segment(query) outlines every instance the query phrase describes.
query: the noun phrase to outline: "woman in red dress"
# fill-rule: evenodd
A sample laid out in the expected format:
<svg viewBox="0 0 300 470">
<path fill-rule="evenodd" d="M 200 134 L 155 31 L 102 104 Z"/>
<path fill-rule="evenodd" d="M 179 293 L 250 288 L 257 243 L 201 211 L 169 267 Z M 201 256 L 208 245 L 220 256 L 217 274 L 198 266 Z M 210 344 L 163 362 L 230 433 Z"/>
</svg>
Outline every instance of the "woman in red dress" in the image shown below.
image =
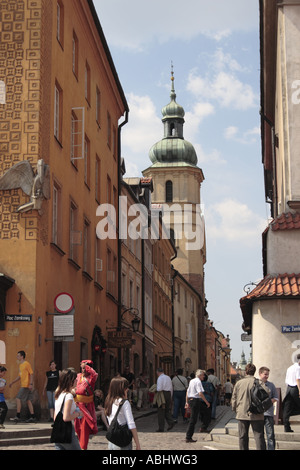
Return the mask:
<svg viewBox="0 0 300 470">
<path fill-rule="evenodd" d="M 93 362 L 89 360 L 85 360 L 80 363 L 82 372 L 77 375 L 76 396 L 75 401 L 80 410 L 83 414 L 83 418 L 75 420 L 75 429 L 79 440 L 80 446 L 82 450 L 87 450 L 89 438 L 90 435 L 97 434 L 98 430 L 97 425 L 97 421 L 94 402 L 94 391 L 95 385 L 98 375 L 92 367 Z"/>
</svg>

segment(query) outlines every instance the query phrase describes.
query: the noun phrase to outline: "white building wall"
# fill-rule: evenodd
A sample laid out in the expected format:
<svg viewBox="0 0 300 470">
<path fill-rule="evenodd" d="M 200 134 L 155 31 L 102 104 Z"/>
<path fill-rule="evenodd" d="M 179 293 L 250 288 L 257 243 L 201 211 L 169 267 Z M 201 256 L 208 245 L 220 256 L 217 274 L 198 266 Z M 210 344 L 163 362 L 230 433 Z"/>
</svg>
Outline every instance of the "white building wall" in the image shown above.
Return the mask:
<svg viewBox="0 0 300 470">
<path fill-rule="evenodd" d="M 262 300 L 254 303 L 252 311 L 252 330 L 253 334 L 252 349 L 253 362 L 257 369 L 257 374 L 260 367 L 265 366 L 270 369 L 270 376 L 269 380 L 274 383 L 277 388 L 281 388 L 282 397 L 285 396 L 286 387 L 285 382 L 286 370 L 294 361 L 295 356 L 300 353 L 300 332 L 288 333 L 282 333 L 282 326 L 300 325 L 300 300 Z"/>
</svg>

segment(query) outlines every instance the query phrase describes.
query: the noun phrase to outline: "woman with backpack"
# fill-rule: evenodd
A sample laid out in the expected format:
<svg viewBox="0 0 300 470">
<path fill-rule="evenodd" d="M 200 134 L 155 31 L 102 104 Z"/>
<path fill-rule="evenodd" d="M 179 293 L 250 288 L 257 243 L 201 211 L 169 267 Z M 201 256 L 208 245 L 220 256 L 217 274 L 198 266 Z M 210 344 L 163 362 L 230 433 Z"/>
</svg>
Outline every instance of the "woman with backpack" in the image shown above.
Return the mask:
<svg viewBox="0 0 300 470">
<path fill-rule="evenodd" d="M 128 388 L 129 390 L 129 384 L 126 378 L 122 377 L 116 377 L 111 380 L 107 397 L 106 397 L 104 409 L 108 420 L 108 424 L 110 425 L 121 404 L 121 408 L 117 417 L 119 424 L 123 425 L 127 423 L 127 425 L 131 432 L 136 445 L 136 450 L 141 450 L 136 427 L 130 403 L 127 398 Z M 109 441 L 108 450 L 132 450 L 132 441 L 127 447 L 119 447 Z"/>
</svg>

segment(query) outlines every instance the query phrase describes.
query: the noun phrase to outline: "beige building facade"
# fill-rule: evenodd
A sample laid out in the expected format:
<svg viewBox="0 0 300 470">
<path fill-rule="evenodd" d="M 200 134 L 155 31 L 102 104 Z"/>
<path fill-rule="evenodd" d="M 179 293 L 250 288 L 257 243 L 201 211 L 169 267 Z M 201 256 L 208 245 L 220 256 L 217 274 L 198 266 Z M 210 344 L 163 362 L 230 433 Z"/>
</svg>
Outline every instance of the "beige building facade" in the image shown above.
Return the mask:
<svg viewBox="0 0 300 470">
<path fill-rule="evenodd" d="M 300 212 L 300 167 L 299 163 L 300 115 L 300 55 L 298 45 L 300 38 L 300 3 L 294 0 L 286 1 L 260 0 L 261 31 L 261 124 L 262 148 L 265 182 L 266 201 L 270 204 L 271 220 L 263 235 L 263 279 L 248 295 L 241 300 L 245 332 L 252 333 L 253 363 L 258 367 L 265 365 L 271 369 L 270 379 L 281 389 L 283 397 L 285 393 L 285 379 L 286 369 L 294 362 L 295 356 L 300 350 Z"/>
</svg>

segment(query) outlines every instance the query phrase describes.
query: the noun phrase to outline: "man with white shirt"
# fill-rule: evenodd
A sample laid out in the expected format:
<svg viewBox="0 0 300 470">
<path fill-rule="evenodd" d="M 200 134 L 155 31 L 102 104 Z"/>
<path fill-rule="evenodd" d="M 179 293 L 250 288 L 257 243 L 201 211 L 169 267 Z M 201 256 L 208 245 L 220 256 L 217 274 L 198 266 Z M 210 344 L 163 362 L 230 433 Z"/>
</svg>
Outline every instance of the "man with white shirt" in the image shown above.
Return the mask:
<svg viewBox="0 0 300 470">
<path fill-rule="evenodd" d="M 204 378 L 205 371 L 198 369 L 195 374 L 195 378 L 190 381 L 188 389 L 186 395 L 186 407 L 190 406 L 191 414 L 189 424 L 186 434 L 186 442 L 191 443 L 197 441 L 192 438 L 194 433 L 194 429 L 197 422 L 198 417 L 200 409 L 200 398 L 205 402 L 207 407 L 210 407 L 210 403 L 206 399 L 204 395 L 204 389 L 201 382 L 201 378 Z"/>
<path fill-rule="evenodd" d="M 166 419 L 168 426 L 167 430 L 171 430 L 176 423 L 172 418 L 171 413 L 171 405 L 173 390 L 172 382 L 169 376 L 165 375 L 162 368 L 158 368 L 157 371 L 158 378 L 157 381 L 157 393 L 162 393 L 164 398 L 164 402 L 158 408 L 158 423 L 159 427 L 157 432 L 164 432 L 164 423 Z"/>
<path fill-rule="evenodd" d="M 296 355 L 297 362 L 288 368 L 286 374 L 286 382 L 287 386 L 286 395 L 283 401 L 283 416 L 284 432 L 293 432 L 290 426 L 289 419 L 291 415 L 300 415 L 300 354 Z"/>
</svg>

